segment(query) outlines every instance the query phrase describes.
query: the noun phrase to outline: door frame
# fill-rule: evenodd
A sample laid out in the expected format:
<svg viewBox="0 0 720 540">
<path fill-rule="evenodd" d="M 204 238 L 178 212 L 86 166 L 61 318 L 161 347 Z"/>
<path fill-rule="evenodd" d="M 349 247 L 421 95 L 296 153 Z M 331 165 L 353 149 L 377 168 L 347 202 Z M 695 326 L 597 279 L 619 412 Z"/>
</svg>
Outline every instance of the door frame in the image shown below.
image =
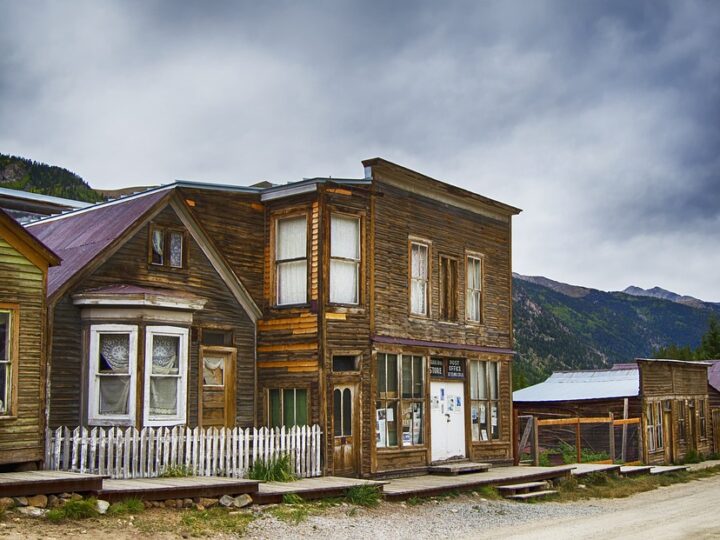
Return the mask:
<svg viewBox="0 0 720 540">
<path fill-rule="evenodd" d="M 329 432 L 332 443 L 330 447 L 333 457 L 333 475 L 341 476 L 360 477 L 362 468 L 361 463 L 362 455 L 361 451 L 362 441 L 362 434 L 360 428 L 360 416 L 362 412 L 360 408 L 361 401 L 360 394 L 361 385 L 358 375 L 346 375 L 341 377 L 335 376 L 329 387 L 330 415 Z M 352 390 L 351 429 L 353 444 L 352 452 L 354 460 L 354 471 L 348 473 L 337 471 L 334 458 L 335 444 L 334 393 L 336 389 L 343 389 L 348 387 Z"/>
<path fill-rule="evenodd" d="M 462 388 L 463 394 L 463 401 L 462 406 L 463 410 L 462 421 L 464 441 L 462 446 L 464 451 L 464 458 L 468 459 L 470 455 L 469 451 L 468 430 L 468 413 L 469 409 L 467 404 L 468 402 L 467 393 L 468 393 L 466 381 L 462 379 L 444 378 L 434 378 L 429 381 L 428 396 L 428 400 L 432 401 L 432 384 L 436 383 L 445 385 L 450 384 L 458 384 Z M 437 460 L 433 460 L 432 443 L 432 438 L 429 445 L 429 456 L 428 463 L 441 463 L 449 459 Z M 429 425 L 431 438 L 433 433 L 432 418 L 432 411 L 429 409 Z"/>
<path fill-rule="evenodd" d="M 202 345 L 199 347 L 198 362 L 198 398 L 197 425 L 202 427 L 203 423 L 202 419 L 203 409 L 204 386 L 203 379 L 204 357 L 206 353 L 209 355 L 215 354 L 220 355 L 225 355 L 229 357 L 229 367 L 226 362 L 224 377 L 225 383 L 225 427 L 233 427 L 236 422 L 236 381 L 237 359 L 237 350 L 235 347 L 217 346 L 206 346 Z"/>
</svg>

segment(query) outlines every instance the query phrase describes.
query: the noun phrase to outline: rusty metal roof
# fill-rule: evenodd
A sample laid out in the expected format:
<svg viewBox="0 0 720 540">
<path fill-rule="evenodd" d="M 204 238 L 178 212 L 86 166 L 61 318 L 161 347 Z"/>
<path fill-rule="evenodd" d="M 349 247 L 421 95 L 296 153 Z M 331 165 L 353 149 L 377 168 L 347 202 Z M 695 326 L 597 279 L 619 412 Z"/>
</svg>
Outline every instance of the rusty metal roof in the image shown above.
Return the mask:
<svg viewBox="0 0 720 540">
<path fill-rule="evenodd" d="M 595 370 L 553 373 L 546 381 L 514 392 L 513 397 L 514 402 L 533 402 L 566 401 L 634 397 L 639 395 L 639 371 L 636 367 L 629 369 Z"/>
<path fill-rule="evenodd" d="M 711 386 L 720 393 L 720 359 L 715 360 L 707 360 L 707 362 L 711 364 L 708 370 L 708 381 Z"/>
<path fill-rule="evenodd" d="M 32 223 L 26 226 L 27 230 L 62 258 L 62 263 L 58 266 L 50 268 L 48 275 L 48 297 L 52 296 L 56 291 L 120 237 L 139 219 L 170 193 L 171 189 L 165 187 L 125 198 L 103 203 Z"/>
</svg>

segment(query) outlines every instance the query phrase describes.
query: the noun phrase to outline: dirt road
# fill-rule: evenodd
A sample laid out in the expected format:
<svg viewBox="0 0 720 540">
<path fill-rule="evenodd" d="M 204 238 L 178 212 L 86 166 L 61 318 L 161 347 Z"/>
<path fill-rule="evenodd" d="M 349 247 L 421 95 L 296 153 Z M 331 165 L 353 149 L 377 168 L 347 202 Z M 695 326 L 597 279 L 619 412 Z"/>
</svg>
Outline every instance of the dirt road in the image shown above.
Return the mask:
<svg viewBox="0 0 720 540">
<path fill-rule="evenodd" d="M 469 537 L 546 540 L 579 539 L 606 539 L 610 538 L 663 540 L 672 539 L 720 539 L 720 475 L 686 484 L 679 484 L 639 494 L 629 498 L 598 501 L 593 501 L 593 505 L 599 505 L 604 511 L 600 514 L 576 518 L 571 515 L 566 517 L 536 520 L 519 525 L 497 527 Z M 568 504 L 569 510 L 578 503 Z"/>
</svg>

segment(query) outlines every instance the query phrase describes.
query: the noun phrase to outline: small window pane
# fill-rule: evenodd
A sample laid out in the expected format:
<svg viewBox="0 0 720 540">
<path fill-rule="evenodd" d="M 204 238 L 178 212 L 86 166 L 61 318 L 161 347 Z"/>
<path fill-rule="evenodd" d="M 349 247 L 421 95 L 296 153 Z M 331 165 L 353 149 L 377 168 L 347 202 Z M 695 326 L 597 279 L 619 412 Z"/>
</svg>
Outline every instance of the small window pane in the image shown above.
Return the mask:
<svg viewBox="0 0 720 540">
<path fill-rule="evenodd" d="M 178 383 L 179 379 L 175 377 L 150 377 L 150 416 L 177 416 L 178 412 Z"/>
<path fill-rule="evenodd" d="M 476 361 L 470 361 L 470 387 L 471 399 L 476 400 L 480 398 L 478 383 L 479 375 L 479 369 L 480 363 Z"/>
<path fill-rule="evenodd" d="M 306 240 L 307 232 L 306 217 L 301 217 L 277 220 L 277 235 L 276 258 L 277 261 L 300 258 L 306 258 L 307 250 Z"/>
<path fill-rule="evenodd" d="M 397 433 L 398 411 L 396 402 L 393 402 L 388 404 L 385 415 L 387 426 L 387 446 L 398 446 Z"/>
<path fill-rule="evenodd" d="M 296 402 L 295 409 L 296 407 L 296 425 L 301 426 L 308 425 L 308 410 L 307 389 L 297 389 L 295 394 Z"/>
<path fill-rule="evenodd" d="M 276 389 L 272 389 L 269 393 L 270 409 L 270 425 L 273 427 L 282 427 L 282 416 L 281 399 L 280 390 Z"/>
<path fill-rule="evenodd" d="M 202 332 L 202 344 L 208 346 L 232 346 L 232 331 L 203 329 Z"/>
<path fill-rule="evenodd" d="M 8 412 L 10 397 L 10 386 L 11 376 L 9 363 L 0 363 L 0 413 L 4 414 Z"/>
<path fill-rule="evenodd" d="M 488 374 L 490 385 L 490 399 L 494 400 L 498 399 L 498 362 L 489 362 L 488 364 L 489 370 L 489 374 Z"/>
<path fill-rule="evenodd" d="M 414 356 L 413 359 L 413 398 L 423 398 L 424 374 L 423 357 L 419 356 Z"/>
<path fill-rule="evenodd" d="M 99 346 L 98 373 L 129 373 L 129 352 L 130 334 L 99 334 Z"/>
<path fill-rule="evenodd" d="M 479 369 L 478 370 L 478 399 L 487 399 L 487 381 L 486 366 L 486 362 L 478 362 Z"/>
<path fill-rule="evenodd" d="M 419 244 L 412 244 L 412 278 L 423 279 L 423 280 L 427 278 L 427 246 Z"/>
<path fill-rule="evenodd" d="M 10 359 L 10 312 L 0 312 L 0 361 L 6 361 Z"/>
<path fill-rule="evenodd" d="M 397 355 L 391 354 L 393 355 L 387 355 L 387 398 L 398 398 L 398 360 Z"/>
<path fill-rule="evenodd" d="M 180 336 L 153 335 L 153 344 L 152 371 L 153 375 L 165 375 L 170 374 L 174 375 L 178 374 L 179 370 Z"/>
<path fill-rule="evenodd" d="M 345 304 L 358 304 L 358 272 L 359 268 L 356 262 L 341 260 L 332 260 L 330 266 L 330 302 Z"/>
<path fill-rule="evenodd" d="M 346 388 L 343 392 L 343 425 L 342 436 L 352 436 L 352 397 L 350 389 Z"/>
<path fill-rule="evenodd" d="M 386 383 L 387 385 L 387 370 L 386 355 L 382 354 L 378 354 L 377 359 L 377 363 L 378 367 L 377 372 L 377 391 L 378 397 L 383 397 L 387 390 Z"/>
<path fill-rule="evenodd" d="M 278 277 L 278 304 L 282 305 L 301 304 L 307 302 L 307 264 L 306 260 L 284 263 L 277 265 Z"/>
<path fill-rule="evenodd" d="M 359 225 L 359 219 L 350 217 L 345 217 L 333 215 L 331 218 L 331 257 L 337 257 L 358 260 L 360 259 Z"/>
<path fill-rule="evenodd" d="M 152 229 L 152 264 L 164 265 L 164 231 L 161 229 Z"/>
<path fill-rule="evenodd" d="M 336 389 L 333 393 L 333 412 L 334 434 L 336 436 L 342 436 L 343 432 L 342 425 L 342 397 L 340 389 Z"/>
<path fill-rule="evenodd" d="M 358 359 L 356 356 L 342 355 L 333 356 L 333 371 L 337 372 L 341 372 L 356 371 L 359 369 L 358 363 Z"/>
<path fill-rule="evenodd" d="M 176 268 L 183 268 L 183 234 L 176 232 L 170 232 L 170 266 Z"/>
<path fill-rule="evenodd" d="M 403 446 L 419 445 L 423 444 L 423 403 L 419 402 L 403 402 Z"/>
<path fill-rule="evenodd" d="M 203 362 L 203 384 L 206 386 L 224 386 L 225 361 L 225 357 L 220 356 L 216 357 L 204 357 Z"/>
<path fill-rule="evenodd" d="M 402 398 L 412 398 L 412 391 L 413 387 L 412 382 L 412 357 L 406 355 L 402 357 Z"/>
<path fill-rule="evenodd" d="M 99 377 L 99 392 L 100 396 L 99 409 L 99 414 L 104 415 L 127 415 L 129 412 L 129 406 L 130 376 L 119 376 L 117 377 Z"/>
</svg>

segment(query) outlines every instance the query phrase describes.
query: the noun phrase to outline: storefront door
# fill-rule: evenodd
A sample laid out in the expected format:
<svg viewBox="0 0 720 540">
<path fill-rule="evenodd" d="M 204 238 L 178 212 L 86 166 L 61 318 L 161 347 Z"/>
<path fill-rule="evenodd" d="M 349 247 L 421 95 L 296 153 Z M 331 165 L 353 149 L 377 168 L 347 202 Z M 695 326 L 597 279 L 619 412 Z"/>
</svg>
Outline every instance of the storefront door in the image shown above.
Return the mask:
<svg viewBox="0 0 720 540">
<path fill-rule="evenodd" d="M 432 461 L 442 461 L 455 458 L 462 458 L 466 456 L 465 430 L 465 413 L 464 386 L 463 382 L 433 381 L 431 385 L 431 423 Z"/>
<path fill-rule="evenodd" d="M 334 434 L 333 471 L 334 475 L 353 476 L 357 474 L 357 454 L 356 441 L 360 439 L 354 435 L 355 430 L 354 421 L 356 388 L 356 384 L 336 384 L 333 391 L 333 430 Z"/>
</svg>

